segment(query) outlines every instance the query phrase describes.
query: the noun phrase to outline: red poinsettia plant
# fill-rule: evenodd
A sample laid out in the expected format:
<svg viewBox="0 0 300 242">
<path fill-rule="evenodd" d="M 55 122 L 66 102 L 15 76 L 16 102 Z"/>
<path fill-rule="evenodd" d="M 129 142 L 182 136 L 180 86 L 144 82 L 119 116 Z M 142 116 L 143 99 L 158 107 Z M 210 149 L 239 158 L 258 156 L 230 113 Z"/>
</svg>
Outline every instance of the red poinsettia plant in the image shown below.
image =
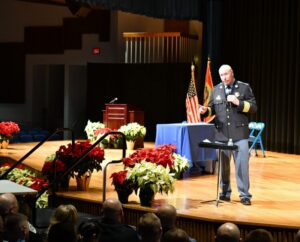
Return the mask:
<svg viewBox="0 0 300 242">
<path fill-rule="evenodd" d="M 112 173 L 110 177 L 112 180 L 112 185 L 114 185 L 116 191 L 123 191 L 127 190 L 128 192 L 132 192 L 132 191 L 137 189 L 136 183 L 135 185 L 132 181 L 127 179 L 126 178 L 128 171 L 129 170 L 123 170 L 121 171 Z"/>
<path fill-rule="evenodd" d="M 83 142 L 76 142 L 73 148 L 71 142 L 66 146 L 62 145 L 55 154 L 47 158 L 42 169 L 42 173 L 47 176 L 51 178 L 54 170 L 53 161 L 55 161 L 56 171 L 57 173 L 65 171 L 67 167 L 68 167 L 75 161 L 80 157 L 81 157 L 84 152 L 93 145 L 88 141 Z M 95 170 L 98 171 L 102 169 L 101 164 L 104 159 L 104 151 L 101 147 L 96 147 L 90 151 L 79 165 L 75 167 L 70 175 L 80 177 L 88 172 L 91 173 Z"/>
<path fill-rule="evenodd" d="M 157 165 L 161 165 L 165 167 L 168 166 L 171 168 L 174 164 L 174 157 L 172 157 L 172 155 L 175 151 L 176 150 L 176 146 L 172 145 L 162 145 L 155 148 L 146 148 L 139 150 L 138 150 L 132 154 L 130 156 L 123 159 L 123 164 L 127 167 L 133 167 L 136 163 L 140 163 L 143 159 L 144 160 L 148 162 L 156 163 Z"/>
<path fill-rule="evenodd" d="M 14 134 L 18 133 L 20 130 L 20 129 L 17 123 L 10 121 L 6 122 L 0 122 L 0 139 L 3 140 L 8 140 L 12 138 Z"/>
<path fill-rule="evenodd" d="M 187 159 L 175 153 L 176 149 L 176 146 L 171 144 L 167 144 L 169 145 L 164 145 L 158 146 L 155 148 L 147 148 L 139 150 L 138 150 L 132 154 L 130 156 L 123 159 L 123 163 L 125 167 L 134 168 L 135 164 L 139 163 L 143 161 L 154 163 L 158 165 L 161 165 L 166 168 L 167 166 L 169 167 L 171 172 L 175 173 L 175 177 L 180 177 L 181 174 L 189 168 L 189 163 Z"/>
</svg>

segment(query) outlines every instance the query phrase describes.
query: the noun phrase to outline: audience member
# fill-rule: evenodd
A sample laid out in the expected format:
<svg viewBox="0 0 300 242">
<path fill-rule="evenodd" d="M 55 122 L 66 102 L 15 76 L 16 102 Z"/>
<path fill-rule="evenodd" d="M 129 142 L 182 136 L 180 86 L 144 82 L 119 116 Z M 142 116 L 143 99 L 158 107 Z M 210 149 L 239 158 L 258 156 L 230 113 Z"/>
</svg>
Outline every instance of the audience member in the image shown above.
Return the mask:
<svg viewBox="0 0 300 242">
<path fill-rule="evenodd" d="M 30 241 L 29 238 L 29 229 L 27 217 L 25 215 L 18 213 L 10 213 L 6 215 L 4 222 L 5 229 L 4 232 L 3 240 L 9 242 Z"/>
<path fill-rule="evenodd" d="M 77 209 L 72 205 L 71 204 L 67 204 L 67 205 L 63 204 L 58 206 L 53 213 L 50 219 L 50 224 L 44 236 L 48 238 L 48 242 L 50 240 L 54 242 L 55 240 L 55 236 L 60 236 L 60 234 L 65 227 L 67 233 L 71 235 L 66 235 L 67 237 L 70 236 L 69 241 L 71 242 L 73 239 L 73 235 L 75 232 L 75 237 L 77 237 L 75 228 L 78 217 Z M 62 235 L 61 238 L 64 238 L 65 235 Z M 62 239 L 63 240 L 60 241 L 67 242 Z"/>
<path fill-rule="evenodd" d="M 189 242 L 189 237 L 187 233 L 183 230 L 178 228 L 174 228 L 169 230 L 163 235 L 163 241 L 166 242 Z"/>
<path fill-rule="evenodd" d="M 67 205 L 61 205 L 57 207 L 52 216 L 50 220 L 50 227 L 55 224 L 60 223 L 69 223 L 75 226 L 78 218 L 78 215 L 77 210 L 73 205 L 69 204 Z"/>
<path fill-rule="evenodd" d="M 271 233 L 264 229 L 256 229 L 247 234 L 247 235 L 245 239 L 245 242 L 272 242 L 273 240 Z"/>
<path fill-rule="evenodd" d="M 18 202 L 14 194 L 9 193 L 5 193 L 0 195 L 0 212 L 2 217 L 4 217 L 8 214 L 13 213 L 18 213 L 19 209 L 19 208 Z"/>
<path fill-rule="evenodd" d="M 300 231 L 299 229 L 295 237 L 294 241 L 296 242 L 300 242 Z"/>
<path fill-rule="evenodd" d="M 98 237 L 98 241 L 105 242 L 113 242 L 111 241 L 118 242 L 135 242 L 139 241 L 136 229 L 132 226 L 124 224 L 123 225 L 124 217 L 122 205 L 118 200 L 113 198 L 109 198 L 103 203 L 102 212 L 103 217 L 99 220 L 100 232 Z"/>
<path fill-rule="evenodd" d="M 7 216 L 9 214 L 14 214 L 19 213 L 19 206 L 18 201 L 15 195 L 11 193 L 5 193 L 0 195 L 0 211 L 3 218 Z M 39 241 L 41 236 L 37 235 L 37 232 L 34 226 L 27 220 L 29 229 L 29 240 L 32 241 Z"/>
<path fill-rule="evenodd" d="M 59 222 L 54 224 L 50 227 L 48 234 L 48 237 L 47 242 L 76 242 L 77 240 L 77 236 L 75 230 L 75 228 L 73 224 L 68 222 L 64 223 Z"/>
<path fill-rule="evenodd" d="M 216 241 L 219 242 L 238 242 L 241 240 L 240 235 L 240 231 L 238 227 L 234 224 L 228 222 L 223 224 L 218 228 L 217 232 Z"/>
<path fill-rule="evenodd" d="M 177 212 L 174 206 L 173 206 L 169 204 L 165 204 L 158 208 L 156 214 L 159 218 L 161 222 L 163 234 L 165 234 L 168 230 L 176 228 L 176 224 Z M 196 242 L 196 240 L 192 238 L 189 237 L 189 242 Z M 162 236 L 162 241 L 164 241 L 164 236 Z"/>
<path fill-rule="evenodd" d="M 140 217 L 138 225 L 138 232 L 141 238 L 141 241 L 144 242 L 159 242 L 161 238 L 162 234 L 162 228 L 160 220 L 154 213 L 147 213 Z"/>
<path fill-rule="evenodd" d="M 96 221 L 92 219 L 89 220 L 85 221 L 84 221 L 79 225 L 78 230 L 79 237 L 81 242 L 97 242 L 97 237 L 99 236 L 100 228 L 99 223 Z"/>
</svg>

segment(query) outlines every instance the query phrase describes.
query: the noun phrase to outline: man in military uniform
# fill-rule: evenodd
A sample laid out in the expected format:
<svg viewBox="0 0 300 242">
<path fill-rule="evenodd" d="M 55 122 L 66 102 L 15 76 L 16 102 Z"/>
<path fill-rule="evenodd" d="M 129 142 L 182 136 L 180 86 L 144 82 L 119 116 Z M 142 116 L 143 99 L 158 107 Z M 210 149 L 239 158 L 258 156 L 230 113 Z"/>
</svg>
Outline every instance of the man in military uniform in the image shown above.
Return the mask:
<svg viewBox="0 0 300 242">
<path fill-rule="evenodd" d="M 222 82 L 214 87 L 208 107 L 202 106 L 200 104 L 200 114 L 211 115 L 215 114 L 215 123 L 216 131 L 215 140 L 224 143 L 232 143 L 238 146 L 238 150 L 233 152 L 229 151 L 222 151 L 222 168 L 221 185 L 222 191 L 219 196 L 220 200 L 230 201 L 231 192 L 230 179 L 230 162 L 231 154 L 233 154 L 235 162 L 235 171 L 238 190 L 240 195 L 241 203 L 245 205 L 251 205 L 251 198 L 252 196 L 249 192 L 250 183 L 249 180 L 249 156 L 248 152 L 249 148 L 248 143 L 249 134 L 247 113 L 255 113 L 257 109 L 256 101 L 250 86 L 246 83 L 236 80 L 232 68 L 228 65 L 222 65 L 219 70 L 219 74 Z"/>
</svg>

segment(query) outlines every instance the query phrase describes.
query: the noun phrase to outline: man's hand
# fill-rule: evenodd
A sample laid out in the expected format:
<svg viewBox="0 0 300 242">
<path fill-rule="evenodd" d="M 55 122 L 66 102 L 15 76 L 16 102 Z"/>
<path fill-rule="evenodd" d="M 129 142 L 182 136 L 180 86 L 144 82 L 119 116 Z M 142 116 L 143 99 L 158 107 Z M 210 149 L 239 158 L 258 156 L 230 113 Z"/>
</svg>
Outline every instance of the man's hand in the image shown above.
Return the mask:
<svg viewBox="0 0 300 242">
<path fill-rule="evenodd" d="M 207 111 L 208 107 L 203 106 L 199 104 L 199 110 L 200 114 L 205 114 Z"/>
<path fill-rule="evenodd" d="M 227 98 L 227 102 L 230 102 L 237 106 L 239 105 L 239 99 L 234 95 L 228 95 Z"/>
</svg>

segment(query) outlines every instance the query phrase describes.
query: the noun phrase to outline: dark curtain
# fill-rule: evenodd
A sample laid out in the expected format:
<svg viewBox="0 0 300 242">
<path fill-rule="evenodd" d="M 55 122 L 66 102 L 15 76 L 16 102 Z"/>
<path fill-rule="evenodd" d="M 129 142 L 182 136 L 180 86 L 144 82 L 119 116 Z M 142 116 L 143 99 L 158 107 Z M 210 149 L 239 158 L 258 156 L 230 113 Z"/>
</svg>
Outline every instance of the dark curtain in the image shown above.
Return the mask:
<svg viewBox="0 0 300 242">
<path fill-rule="evenodd" d="M 225 1 L 223 12 L 224 16 L 223 23 L 222 46 L 223 52 L 222 57 L 222 62 L 230 64 L 234 68 L 236 78 L 250 83 L 256 97 L 258 105 L 258 113 L 251 118 L 255 121 L 261 121 L 266 123 L 266 129 L 263 136 L 266 149 L 274 151 L 300 154 L 300 115 L 299 111 L 300 99 L 300 87 L 299 83 L 300 79 L 300 34 L 300 2 L 297 0 L 281 1 L 266 0 L 262 1 L 258 0 L 250 1 L 230 0 L 232 1 Z"/>
<path fill-rule="evenodd" d="M 145 126 L 147 130 L 146 140 L 151 141 L 155 141 L 156 128 L 156 124 L 161 123 L 177 123 L 186 120 L 185 100 L 189 83 L 191 77 L 190 68 L 190 63 L 184 64 L 114 64 L 88 63 L 87 68 L 88 79 L 87 88 L 87 101 L 88 119 L 95 121 L 103 120 L 103 114 L 104 104 L 112 100 L 113 98 L 118 97 L 118 103 L 131 104 L 143 110 L 145 115 Z"/>
<path fill-rule="evenodd" d="M 217 74 L 217 69 L 221 63 L 229 63 L 233 68 L 237 79 L 250 83 L 257 99 L 258 107 L 258 113 L 252 116 L 250 120 L 266 122 L 266 128 L 263 135 L 265 149 L 273 151 L 300 154 L 300 115 L 298 111 L 299 101 L 298 94 L 300 90 L 299 83 L 300 75 L 299 71 L 300 41 L 299 33 L 300 27 L 300 4 L 298 0 L 262 0 L 223 0 L 164 0 L 151 0 L 147 1 L 133 0 L 72 0 L 78 3 L 86 3 L 103 7 L 162 18 L 191 19 L 203 20 L 204 26 L 204 45 L 202 51 L 202 77 L 207 56 L 212 55 L 212 68 L 214 85 L 220 81 Z"/>
<path fill-rule="evenodd" d="M 99 6 L 110 9 L 115 10 L 119 10 L 148 16 L 152 17 L 170 19 L 186 19 L 203 20 L 203 14 L 206 10 L 205 5 L 207 0 L 68 0 L 71 4 L 78 3 L 84 3 L 89 4 L 93 6 Z"/>
</svg>

